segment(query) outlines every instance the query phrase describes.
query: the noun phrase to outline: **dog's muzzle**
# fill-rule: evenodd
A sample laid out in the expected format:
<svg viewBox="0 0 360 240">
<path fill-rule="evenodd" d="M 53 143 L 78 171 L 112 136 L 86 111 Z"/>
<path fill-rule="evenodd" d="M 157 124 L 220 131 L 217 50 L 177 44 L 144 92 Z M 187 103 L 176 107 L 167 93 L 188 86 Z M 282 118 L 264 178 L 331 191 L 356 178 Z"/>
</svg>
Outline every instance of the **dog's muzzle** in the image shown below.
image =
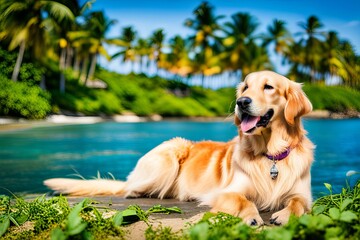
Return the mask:
<svg viewBox="0 0 360 240">
<path fill-rule="evenodd" d="M 268 110 L 265 115 L 261 116 L 257 116 L 251 113 L 250 107 L 252 102 L 252 99 L 248 97 L 242 97 L 237 100 L 237 105 L 239 112 L 238 111 L 239 116 L 238 116 L 241 122 L 240 127 L 241 127 L 241 131 L 245 133 L 249 133 L 253 132 L 256 128 L 261 127 L 266 127 L 269 123 L 271 119 L 274 114 L 274 110 L 272 109 Z"/>
</svg>

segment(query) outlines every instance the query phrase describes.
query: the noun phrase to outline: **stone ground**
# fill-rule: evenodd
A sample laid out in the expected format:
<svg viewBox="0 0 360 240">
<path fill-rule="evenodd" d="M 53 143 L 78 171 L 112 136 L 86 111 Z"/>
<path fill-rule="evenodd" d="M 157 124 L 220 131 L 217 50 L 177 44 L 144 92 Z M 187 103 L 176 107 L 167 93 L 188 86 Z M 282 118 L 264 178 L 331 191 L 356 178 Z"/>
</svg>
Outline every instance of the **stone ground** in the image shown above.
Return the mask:
<svg viewBox="0 0 360 240">
<path fill-rule="evenodd" d="M 171 227 L 174 233 L 187 227 L 189 223 L 196 223 L 202 218 L 204 213 L 211 209 L 207 206 L 199 206 L 197 202 L 182 202 L 175 199 L 167 199 L 143 198 L 127 199 L 120 197 L 112 196 L 105 196 L 103 197 L 92 197 L 90 198 L 98 202 L 98 207 L 107 207 L 118 210 L 124 210 L 130 205 L 139 205 L 144 211 L 155 205 L 161 205 L 165 207 L 171 207 L 175 206 L 180 208 L 183 212 L 182 214 L 173 213 L 169 214 L 160 214 L 158 213 L 150 215 L 149 219 L 149 223 L 156 228 L 158 226 Z M 125 227 L 126 233 L 126 239 L 133 239 L 138 240 L 145 239 L 144 233 L 148 226 L 145 222 L 139 221 Z M 68 197 L 69 204 L 75 204 L 83 200 L 83 197 Z M 271 213 L 267 212 L 265 213 L 261 213 L 261 215 L 266 224 L 269 225 L 269 221 Z"/>
</svg>

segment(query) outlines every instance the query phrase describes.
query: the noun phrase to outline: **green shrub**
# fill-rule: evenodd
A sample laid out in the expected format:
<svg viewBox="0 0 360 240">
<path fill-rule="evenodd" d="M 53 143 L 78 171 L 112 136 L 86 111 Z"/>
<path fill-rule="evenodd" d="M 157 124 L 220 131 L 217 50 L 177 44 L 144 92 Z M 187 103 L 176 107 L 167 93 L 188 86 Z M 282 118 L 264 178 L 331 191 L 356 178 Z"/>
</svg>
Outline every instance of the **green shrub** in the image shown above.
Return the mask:
<svg viewBox="0 0 360 240">
<path fill-rule="evenodd" d="M 206 117 L 214 116 L 214 114 L 208 110 L 195 100 L 191 98 L 182 98 L 180 99 L 170 94 L 165 94 L 160 97 L 154 102 L 154 108 L 159 115 L 166 116 L 173 116 L 171 117 L 178 116 L 190 117 L 199 116 L 208 116 Z"/>
<path fill-rule="evenodd" d="M 45 69 L 40 63 L 36 62 L 27 55 L 25 54 L 23 61 L 21 65 L 18 77 L 18 81 L 26 82 L 31 85 L 39 85 L 42 76 L 45 72 Z M 17 52 L 10 52 L 0 48 L 0 68 L 3 75 L 8 78 L 11 78 L 14 68 L 17 56 Z"/>
<path fill-rule="evenodd" d="M 37 86 L 31 86 L 26 83 L 22 82 L 14 82 L 1 75 L 0 76 L 0 115 L 19 117 L 23 117 L 29 119 L 41 119 L 45 118 L 47 114 L 51 112 L 51 106 L 49 102 L 50 98 L 50 94 L 44 91 Z"/>
<path fill-rule="evenodd" d="M 234 109 L 233 102 L 235 102 L 235 88 L 226 88 L 220 89 L 215 91 L 210 89 L 206 89 L 199 87 L 192 87 L 190 97 L 191 97 L 203 105 L 207 109 L 213 113 L 218 116 L 224 116 L 228 115 L 232 113 Z"/>
<path fill-rule="evenodd" d="M 345 112 L 351 110 L 360 111 L 360 92 L 350 88 L 341 86 L 336 86 L 314 85 L 305 85 L 303 88 L 313 105 L 313 109 L 326 110 L 337 112 Z"/>
<path fill-rule="evenodd" d="M 65 109 L 71 111 L 75 113 L 82 113 L 88 115 L 96 115 L 102 113 L 108 115 L 119 114 L 123 109 L 120 100 L 111 92 L 99 89 L 92 89 L 86 88 L 82 86 L 78 86 L 78 91 L 74 91 L 71 87 L 64 93 L 61 93 L 57 91 L 52 91 L 53 99 L 53 104 L 61 109 Z M 69 83 L 68 86 L 73 84 L 75 83 Z"/>
</svg>

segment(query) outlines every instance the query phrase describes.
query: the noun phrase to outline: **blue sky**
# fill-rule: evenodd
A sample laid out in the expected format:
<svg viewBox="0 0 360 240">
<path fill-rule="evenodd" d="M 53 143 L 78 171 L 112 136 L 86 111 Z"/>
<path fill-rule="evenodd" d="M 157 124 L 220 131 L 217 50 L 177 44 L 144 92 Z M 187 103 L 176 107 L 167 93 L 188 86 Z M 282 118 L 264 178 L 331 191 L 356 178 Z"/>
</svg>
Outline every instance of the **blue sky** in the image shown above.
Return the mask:
<svg viewBox="0 0 360 240">
<path fill-rule="evenodd" d="M 298 22 L 305 22 L 310 15 L 314 15 L 318 17 L 324 25 L 323 30 L 336 30 L 341 38 L 350 40 L 355 47 L 357 54 L 360 54 L 360 0 L 269 0 L 209 0 L 208 2 L 215 7 L 215 15 L 225 15 L 224 21 L 230 20 L 231 15 L 238 12 L 247 12 L 256 17 L 260 25 L 258 31 L 265 32 L 268 25 L 276 18 L 287 22 L 287 26 L 292 33 L 301 32 Z M 193 18 L 192 11 L 203 1 L 193 0 L 164 1 L 158 0 L 97 0 L 94 4 L 92 10 L 104 10 L 107 16 L 111 19 L 117 19 L 117 24 L 112 27 L 109 33 L 109 37 L 119 36 L 122 28 L 128 26 L 133 26 L 141 37 L 148 37 L 155 30 L 159 28 L 164 29 L 167 39 L 177 34 L 185 36 L 192 34 L 191 30 L 184 26 L 184 23 L 187 18 Z"/>
</svg>

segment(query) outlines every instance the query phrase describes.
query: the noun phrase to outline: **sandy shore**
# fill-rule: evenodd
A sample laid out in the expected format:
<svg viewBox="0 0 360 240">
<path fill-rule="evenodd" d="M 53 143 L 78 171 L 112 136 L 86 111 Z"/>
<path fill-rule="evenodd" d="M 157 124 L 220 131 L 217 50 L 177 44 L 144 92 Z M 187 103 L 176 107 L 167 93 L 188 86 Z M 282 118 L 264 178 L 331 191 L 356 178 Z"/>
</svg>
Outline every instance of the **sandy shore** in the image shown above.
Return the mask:
<svg viewBox="0 0 360 240">
<path fill-rule="evenodd" d="M 56 115 L 49 115 L 46 119 L 42 120 L 30 120 L 14 118 L 0 117 L 0 131 L 6 131 L 20 129 L 30 128 L 34 127 L 47 126 L 66 125 L 71 124 L 91 124 L 108 121 L 121 122 L 136 122 L 155 121 L 156 119 L 148 117 L 147 118 L 134 115 L 117 115 L 109 117 L 95 116 L 78 116 Z"/>
</svg>

